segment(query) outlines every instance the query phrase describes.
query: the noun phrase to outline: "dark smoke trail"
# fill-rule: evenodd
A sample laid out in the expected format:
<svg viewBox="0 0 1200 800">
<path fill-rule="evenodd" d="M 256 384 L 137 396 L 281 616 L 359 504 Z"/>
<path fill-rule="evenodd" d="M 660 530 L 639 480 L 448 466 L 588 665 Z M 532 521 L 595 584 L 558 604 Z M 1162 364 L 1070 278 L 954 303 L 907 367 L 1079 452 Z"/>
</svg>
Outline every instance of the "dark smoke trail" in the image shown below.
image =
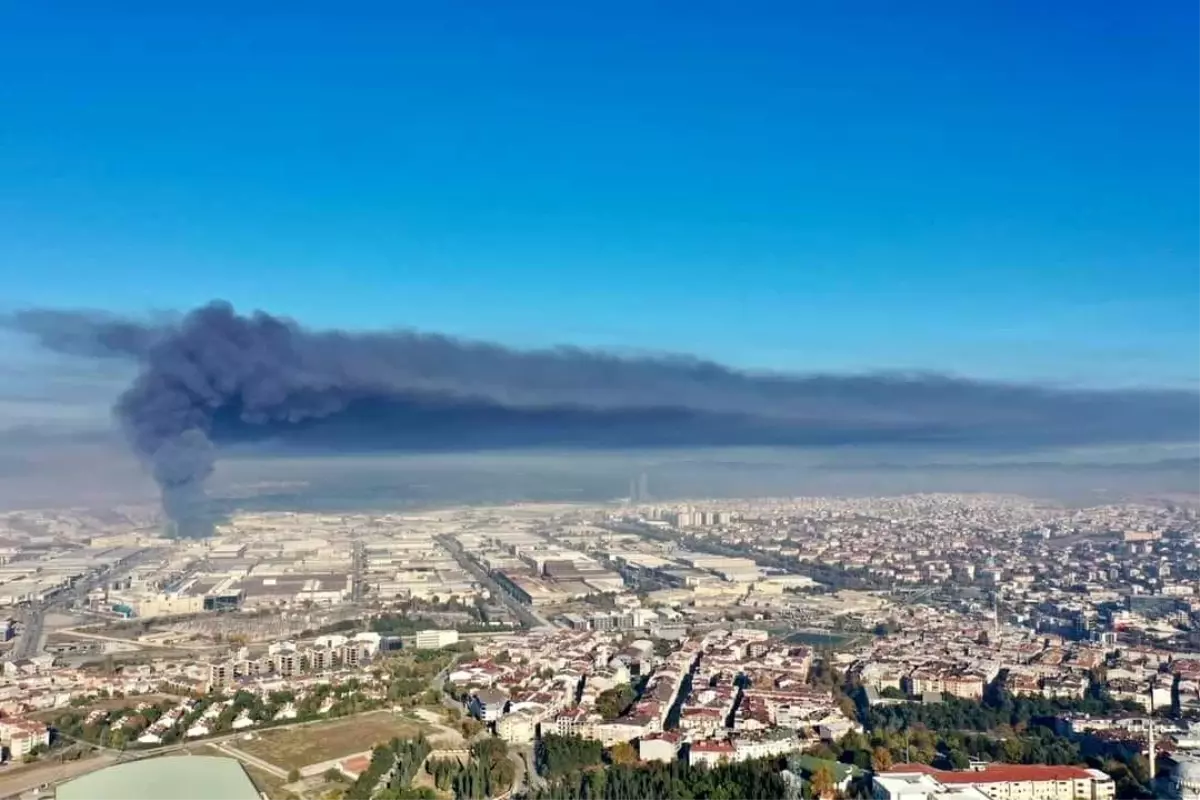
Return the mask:
<svg viewBox="0 0 1200 800">
<path fill-rule="evenodd" d="M 1200 435 L 1200 400 L 1195 392 L 1166 390 L 1066 390 L 955 379 L 935 375 L 799 376 L 750 374 L 687 358 L 621 358 L 573 349 L 521 352 L 494 345 L 405 332 L 362 334 L 311 331 L 263 313 L 240 317 L 228 304 L 212 303 L 173 321 L 145 324 L 98 314 L 37 310 L 21 312 L 3 321 L 57 351 L 87 357 L 120 357 L 138 362 L 141 373 L 117 403 L 116 414 L 136 452 L 148 463 L 162 491 L 164 507 L 184 536 L 208 531 L 203 487 L 214 466 L 214 444 L 269 440 L 294 446 L 338 450 L 469 450 L 546 445 L 591 448 L 750 445 L 807 446 L 914 442 L 956 447 L 1033 448 L 1044 446 L 1193 441 Z"/>
</svg>

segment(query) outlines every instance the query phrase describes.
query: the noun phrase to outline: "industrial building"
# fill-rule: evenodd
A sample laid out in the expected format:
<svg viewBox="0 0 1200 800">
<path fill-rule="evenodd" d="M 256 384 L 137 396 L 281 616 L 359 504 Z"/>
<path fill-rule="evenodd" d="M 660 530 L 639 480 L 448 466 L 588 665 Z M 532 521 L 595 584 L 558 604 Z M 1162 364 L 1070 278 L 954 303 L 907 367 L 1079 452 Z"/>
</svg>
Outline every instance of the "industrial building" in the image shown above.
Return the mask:
<svg viewBox="0 0 1200 800">
<path fill-rule="evenodd" d="M 139 760 L 111 766 L 69 781 L 57 787 L 55 796 L 57 800 L 259 800 L 259 793 L 239 762 L 231 758 L 207 756 L 169 756 L 160 758 Z"/>
</svg>

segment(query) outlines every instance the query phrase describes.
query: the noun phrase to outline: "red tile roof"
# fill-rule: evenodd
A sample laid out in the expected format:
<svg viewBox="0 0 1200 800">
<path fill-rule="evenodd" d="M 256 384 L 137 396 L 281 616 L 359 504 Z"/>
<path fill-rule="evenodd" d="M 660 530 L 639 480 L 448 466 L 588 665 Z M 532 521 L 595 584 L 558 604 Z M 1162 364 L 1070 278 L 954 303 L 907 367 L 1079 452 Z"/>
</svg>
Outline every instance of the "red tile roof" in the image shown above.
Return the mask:
<svg viewBox="0 0 1200 800">
<path fill-rule="evenodd" d="M 997 764 L 988 766 L 981 770 L 952 771 L 938 770 L 923 764 L 901 764 L 893 767 L 890 771 L 899 772 L 918 772 L 928 774 L 936 778 L 941 783 L 948 784 L 1055 781 L 1088 779 L 1093 776 L 1086 769 L 1070 766 Z"/>
<path fill-rule="evenodd" d="M 734 752 L 734 747 L 730 743 L 722 741 L 700 741 L 691 744 L 691 750 L 697 752 L 705 752 L 730 753 Z"/>
</svg>

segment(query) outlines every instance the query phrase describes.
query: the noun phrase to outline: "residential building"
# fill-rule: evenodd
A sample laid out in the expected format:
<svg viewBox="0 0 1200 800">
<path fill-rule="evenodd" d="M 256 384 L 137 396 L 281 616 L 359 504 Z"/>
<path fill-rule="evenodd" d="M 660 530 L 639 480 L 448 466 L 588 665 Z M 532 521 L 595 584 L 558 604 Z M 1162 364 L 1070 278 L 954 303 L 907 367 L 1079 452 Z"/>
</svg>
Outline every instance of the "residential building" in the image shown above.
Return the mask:
<svg viewBox="0 0 1200 800">
<path fill-rule="evenodd" d="M 878 799 L 929 797 L 959 797 L 953 794 L 937 794 L 936 791 L 973 788 L 990 800 L 1112 800 L 1115 796 L 1115 785 L 1111 777 L 1099 770 L 1068 766 L 993 764 L 977 770 L 953 771 L 937 770 L 920 764 L 905 764 L 874 777 L 875 794 Z"/>
<path fill-rule="evenodd" d="M 482 721 L 487 722 L 497 722 L 505 712 L 508 701 L 508 695 L 500 690 L 488 688 L 483 688 L 478 690 L 470 697 L 469 708 L 470 713 Z"/>
<path fill-rule="evenodd" d="M 442 630 L 435 629 L 418 631 L 415 637 L 415 647 L 419 649 L 440 649 L 455 644 L 459 641 L 459 635 L 457 630 Z"/>
</svg>

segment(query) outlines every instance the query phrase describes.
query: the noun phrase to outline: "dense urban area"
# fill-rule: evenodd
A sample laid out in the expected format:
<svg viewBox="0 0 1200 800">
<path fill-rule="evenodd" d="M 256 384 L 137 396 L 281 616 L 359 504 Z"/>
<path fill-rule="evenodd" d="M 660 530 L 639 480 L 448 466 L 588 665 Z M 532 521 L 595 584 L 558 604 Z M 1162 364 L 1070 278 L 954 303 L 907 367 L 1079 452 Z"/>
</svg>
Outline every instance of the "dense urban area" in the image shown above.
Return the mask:
<svg viewBox="0 0 1200 800">
<path fill-rule="evenodd" d="M 0 516 L 0 603 L 5 610 L 0 716 L 0 797 L 65 797 L 81 776 L 174 755 L 237 761 L 262 797 L 320 799 L 469 798 L 883 798 L 969 800 L 1200 797 L 1200 517 L 1195 501 L 1166 498 L 1135 504 L 1070 507 L 1009 496 L 969 495 L 652 502 L 642 478 L 625 503 L 450 508 L 405 514 L 236 513 L 206 539 L 165 539 L 153 510 L 21 511 Z"/>
</svg>

